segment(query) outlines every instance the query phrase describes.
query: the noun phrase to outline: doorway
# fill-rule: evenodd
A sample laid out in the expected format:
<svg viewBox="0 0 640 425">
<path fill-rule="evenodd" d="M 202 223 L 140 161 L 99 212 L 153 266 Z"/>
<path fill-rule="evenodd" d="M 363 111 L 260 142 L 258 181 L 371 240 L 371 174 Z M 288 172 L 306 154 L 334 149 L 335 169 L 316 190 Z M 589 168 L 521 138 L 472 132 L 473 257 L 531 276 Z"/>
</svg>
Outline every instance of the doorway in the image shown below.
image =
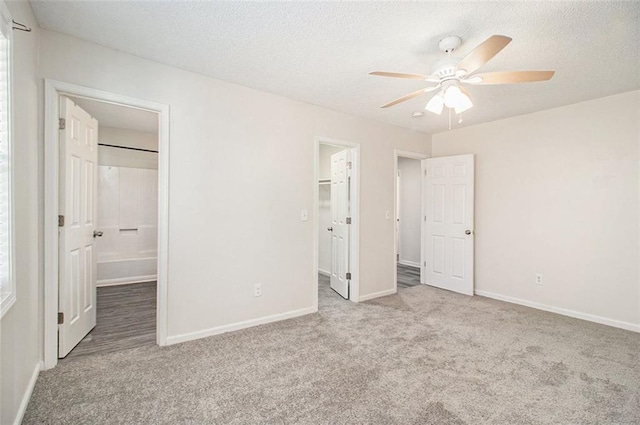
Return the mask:
<svg viewBox="0 0 640 425">
<path fill-rule="evenodd" d="M 394 155 L 395 165 L 395 240 L 394 244 L 395 280 L 396 290 L 407 289 L 424 283 L 422 276 L 423 263 L 422 220 L 423 213 L 422 208 L 423 179 L 422 160 L 428 158 L 423 154 L 396 150 Z"/>
<path fill-rule="evenodd" d="M 331 299 L 358 301 L 358 270 L 359 260 L 358 256 L 359 202 L 359 145 L 333 139 L 317 139 L 315 144 L 314 223 L 314 279 L 318 285 L 314 288 L 315 305 L 318 306 L 318 300 L 322 298 L 322 303 Z"/>
<path fill-rule="evenodd" d="M 59 352 L 59 336 L 64 348 L 60 353 L 62 358 L 75 346 L 74 341 L 93 328 L 100 313 L 98 281 L 108 293 L 116 290 L 118 284 L 141 285 L 121 296 L 150 305 L 151 317 L 144 322 L 152 328 L 145 337 L 148 343 L 166 344 L 167 283 L 168 177 L 168 106 L 52 80 L 45 80 L 45 274 L 44 367 L 48 369 L 57 365 Z M 141 150 L 122 149 L 123 134 L 113 130 L 106 146 L 98 147 L 99 131 L 87 125 L 83 134 L 79 120 L 71 119 L 67 128 L 68 107 L 77 115 L 84 111 L 79 102 L 87 109 L 94 107 L 105 109 L 126 108 L 125 118 L 150 113 L 156 132 L 154 138 L 158 152 L 146 152 L 150 146 L 136 146 Z M 62 148 L 73 145 L 64 139 L 64 134 L 82 134 L 85 140 L 95 139 L 96 149 L 106 149 L 102 159 L 116 162 L 110 165 L 98 162 L 98 152 L 90 153 L 91 149 L 70 155 Z M 138 194 L 145 198 L 138 206 L 115 209 L 115 196 L 126 203 L 138 198 Z M 141 159 L 134 155 L 156 155 L 154 160 L 147 156 L 146 162 L 155 162 L 157 169 L 131 166 Z M 74 230 L 83 227 L 77 243 L 85 248 L 69 254 Z M 99 199 L 98 188 L 100 184 L 111 185 L 111 200 Z M 66 195 L 69 190 L 78 190 L 85 195 L 70 202 Z M 126 322 L 119 327 L 136 328 L 136 319 L 125 314 Z M 75 215 L 80 221 L 59 217 L 66 214 Z M 65 327 L 65 319 L 68 325 L 81 324 L 72 331 Z M 122 299 L 116 298 L 115 305 L 122 307 Z M 126 151 L 137 152 L 133 155 L 122 154 Z M 68 310 L 70 303 L 75 305 L 75 310 Z M 143 204 L 147 207 L 142 212 L 138 207 Z M 132 219 L 141 215 L 145 216 L 143 220 Z M 93 119 L 87 112 L 87 122 Z M 79 268 L 78 263 L 89 266 Z"/>
<path fill-rule="evenodd" d="M 423 282 L 431 286 L 468 295 L 474 295 L 474 195 L 475 161 L 473 154 L 431 158 L 423 161 L 424 187 L 423 268 Z"/>
<path fill-rule="evenodd" d="M 58 357 L 68 359 L 155 344 L 158 212 L 158 113 L 151 112 L 89 99 L 60 95 L 61 115 L 65 125 L 60 125 L 60 214 L 64 219 L 59 228 L 60 241 L 59 262 L 59 310 L 62 314 L 59 326 Z M 79 232 L 89 236 L 75 235 Z"/>
</svg>

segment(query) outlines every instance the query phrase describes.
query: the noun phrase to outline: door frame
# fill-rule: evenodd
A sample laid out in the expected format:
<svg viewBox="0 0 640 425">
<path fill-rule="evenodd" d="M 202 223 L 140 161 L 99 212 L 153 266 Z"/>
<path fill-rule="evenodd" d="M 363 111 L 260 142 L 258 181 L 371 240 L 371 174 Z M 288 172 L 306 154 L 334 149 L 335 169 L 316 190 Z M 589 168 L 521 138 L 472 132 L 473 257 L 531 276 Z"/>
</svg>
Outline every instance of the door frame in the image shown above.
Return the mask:
<svg viewBox="0 0 640 425">
<path fill-rule="evenodd" d="M 351 159 L 352 163 L 350 187 L 350 212 L 352 219 L 349 242 L 350 246 L 350 266 L 351 278 L 349 290 L 349 300 L 353 302 L 359 302 L 359 265 L 360 261 L 359 254 L 360 208 L 360 144 L 332 138 L 319 136 L 314 138 L 314 158 L 313 203 L 313 258 L 312 295 L 314 310 L 318 312 L 318 294 L 319 280 L 318 276 L 319 234 L 319 152 L 321 144 L 343 147 L 351 150 Z"/>
<path fill-rule="evenodd" d="M 395 211 L 396 217 L 394 221 L 395 236 L 396 256 L 396 266 L 400 259 L 400 255 L 401 237 L 399 229 L 399 218 L 401 214 L 401 197 L 399 191 L 401 187 L 402 183 L 401 170 L 398 168 L 396 171 L 396 181 L 395 188 L 397 195 L 395 198 Z"/>
<path fill-rule="evenodd" d="M 159 346 L 167 345 L 168 281 L 168 268 L 169 174 L 169 105 L 159 103 L 50 79 L 45 79 L 44 120 L 44 264 L 43 362 L 44 369 L 51 369 L 58 364 L 58 329 L 57 318 L 59 306 L 58 258 L 59 164 L 59 99 L 61 95 L 69 95 L 158 113 L 158 230 L 157 283 L 156 341 Z"/>
<path fill-rule="evenodd" d="M 399 158 L 408 158 L 422 161 L 431 157 L 425 154 L 416 152 L 394 149 L 394 222 L 394 226 L 395 232 L 399 232 L 398 219 L 398 206 L 399 197 L 397 179 L 399 169 L 398 164 Z M 424 285 L 424 271 L 425 257 L 424 237 L 425 227 L 424 220 L 421 218 L 421 227 L 420 236 L 421 240 L 420 269 L 420 283 Z M 393 253 L 394 275 L 394 293 L 397 293 L 397 260 L 399 251 L 398 242 L 399 238 L 394 233 L 394 248 Z M 421 217 L 424 217 L 424 186 L 423 181 L 424 171 L 421 163 Z"/>
</svg>

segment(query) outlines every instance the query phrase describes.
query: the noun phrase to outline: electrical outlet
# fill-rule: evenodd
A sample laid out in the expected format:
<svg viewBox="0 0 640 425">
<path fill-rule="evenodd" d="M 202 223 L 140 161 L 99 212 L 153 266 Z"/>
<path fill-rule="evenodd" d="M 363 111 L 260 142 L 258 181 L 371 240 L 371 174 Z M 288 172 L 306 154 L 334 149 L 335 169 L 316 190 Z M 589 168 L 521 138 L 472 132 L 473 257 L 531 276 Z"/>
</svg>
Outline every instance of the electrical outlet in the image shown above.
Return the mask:
<svg viewBox="0 0 640 425">
<path fill-rule="evenodd" d="M 391 212 L 388 210 L 386 210 L 385 213 L 385 219 L 387 220 L 391 219 Z"/>
<path fill-rule="evenodd" d="M 255 297 L 259 297 L 262 296 L 262 284 L 260 283 L 256 283 L 254 287 L 254 295 Z"/>
<path fill-rule="evenodd" d="M 302 210 L 301 213 L 301 221 L 304 222 L 308 221 L 308 210 Z"/>
<path fill-rule="evenodd" d="M 543 275 L 539 273 L 536 273 L 535 277 L 535 281 L 536 285 L 543 285 Z"/>
</svg>

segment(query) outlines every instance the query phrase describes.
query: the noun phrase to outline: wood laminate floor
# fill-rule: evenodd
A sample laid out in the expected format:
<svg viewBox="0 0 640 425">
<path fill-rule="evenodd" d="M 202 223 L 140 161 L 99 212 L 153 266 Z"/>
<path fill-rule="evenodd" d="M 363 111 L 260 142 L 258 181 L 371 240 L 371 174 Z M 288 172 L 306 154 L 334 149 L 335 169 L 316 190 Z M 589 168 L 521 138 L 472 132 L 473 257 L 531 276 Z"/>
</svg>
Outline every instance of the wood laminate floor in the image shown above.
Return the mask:
<svg viewBox="0 0 640 425">
<path fill-rule="evenodd" d="M 79 357 L 112 352 L 144 346 L 155 345 L 156 341 L 156 282 L 102 287 L 97 288 L 97 325 L 62 361 L 69 361 Z"/>
<path fill-rule="evenodd" d="M 398 288 L 406 288 L 420 285 L 420 268 L 397 264 L 397 280 Z"/>
</svg>

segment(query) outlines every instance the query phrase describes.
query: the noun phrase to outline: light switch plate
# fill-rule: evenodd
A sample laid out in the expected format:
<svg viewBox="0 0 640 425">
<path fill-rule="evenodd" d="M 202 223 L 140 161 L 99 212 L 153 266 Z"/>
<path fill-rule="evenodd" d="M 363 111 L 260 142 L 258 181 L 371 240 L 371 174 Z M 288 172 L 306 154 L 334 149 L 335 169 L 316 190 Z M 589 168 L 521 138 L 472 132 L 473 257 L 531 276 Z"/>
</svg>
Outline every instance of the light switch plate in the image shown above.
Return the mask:
<svg viewBox="0 0 640 425">
<path fill-rule="evenodd" d="M 386 210 L 385 213 L 385 218 L 386 220 L 390 220 L 391 218 L 391 212 L 388 210 Z"/>
<path fill-rule="evenodd" d="M 302 210 L 301 213 L 301 221 L 304 222 L 308 221 L 308 210 Z"/>
</svg>

